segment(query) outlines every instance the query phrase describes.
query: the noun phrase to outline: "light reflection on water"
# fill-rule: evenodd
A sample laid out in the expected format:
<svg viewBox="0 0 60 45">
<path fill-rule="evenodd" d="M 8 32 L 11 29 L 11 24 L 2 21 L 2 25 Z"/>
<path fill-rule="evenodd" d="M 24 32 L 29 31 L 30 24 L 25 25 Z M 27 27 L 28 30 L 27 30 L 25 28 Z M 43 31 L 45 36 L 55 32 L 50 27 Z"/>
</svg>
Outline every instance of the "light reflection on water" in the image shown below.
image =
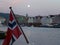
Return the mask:
<svg viewBox="0 0 60 45">
<path fill-rule="evenodd" d="M 3 40 L 0 40 L 0 45 L 2 45 Z"/>
</svg>

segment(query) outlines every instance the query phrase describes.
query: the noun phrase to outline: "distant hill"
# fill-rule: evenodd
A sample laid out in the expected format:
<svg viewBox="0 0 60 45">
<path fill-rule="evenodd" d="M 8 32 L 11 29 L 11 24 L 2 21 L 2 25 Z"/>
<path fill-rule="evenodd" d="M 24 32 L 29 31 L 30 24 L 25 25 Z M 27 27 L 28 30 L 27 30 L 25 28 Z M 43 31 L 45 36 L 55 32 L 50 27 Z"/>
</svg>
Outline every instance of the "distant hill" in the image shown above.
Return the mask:
<svg viewBox="0 0 60 45">
<path fill-rule="evenodd" d="M 3 17 L 7 19 L 9 18 L 9 13 L 0 13 L 0 17 Z M 21 15 L 16 14 L 15 13 L 16 17 L 26 17 Z"/>
<path fill-rule="evenodd" d="M 9 13 L 0 13 L 0 17 L 4 17 L 4 18 L 8 19 L 9 15 Z"/>
</svg>

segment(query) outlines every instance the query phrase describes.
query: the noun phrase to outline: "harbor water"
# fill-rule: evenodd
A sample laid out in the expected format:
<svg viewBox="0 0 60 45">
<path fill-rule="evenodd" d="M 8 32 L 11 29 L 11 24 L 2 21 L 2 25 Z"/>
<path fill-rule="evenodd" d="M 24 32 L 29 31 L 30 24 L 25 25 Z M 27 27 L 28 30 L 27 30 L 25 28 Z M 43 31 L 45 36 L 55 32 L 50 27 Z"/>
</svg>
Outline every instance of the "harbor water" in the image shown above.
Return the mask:
<svg viewBox="0 0 60 45">
<path fill-rule="evenodd" d="M 15 41 L 13 45 L 60 45 L 60 28 L 48 28 L 36 27 L 22 27 L 23 30 L 29 41 L 29 44 L 27 44 L 23 35 L 22 35 Z M 7 31 L 7 27 L 0 27 L 1 30 L 3 31 Z M 0 45 L 2 45 L 3 41 L 4 40 L 0 40 Z"/>
</svg>

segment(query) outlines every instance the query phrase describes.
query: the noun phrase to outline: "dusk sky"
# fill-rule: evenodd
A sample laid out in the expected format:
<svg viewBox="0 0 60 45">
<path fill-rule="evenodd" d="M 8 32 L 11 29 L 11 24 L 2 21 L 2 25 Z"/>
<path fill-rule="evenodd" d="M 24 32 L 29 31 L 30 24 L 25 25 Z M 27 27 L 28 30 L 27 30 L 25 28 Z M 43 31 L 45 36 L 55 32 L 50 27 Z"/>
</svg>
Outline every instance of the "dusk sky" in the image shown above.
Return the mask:
<svg viewBox="0 0 60 45">
<path fill-rule="evenodd" d="M 29 16 L 31 16 L 42 15 L 43 16 L 53 14 L 60 14 L 60 0 L 0 0 L 0 12 L 7 13 L 9 13 L 10 9 L 9 11 L 9 8 L 11 5 L 14 12 L 15 13 L 21 15 L 26 15 L 27 12 Z"/>
</svg>

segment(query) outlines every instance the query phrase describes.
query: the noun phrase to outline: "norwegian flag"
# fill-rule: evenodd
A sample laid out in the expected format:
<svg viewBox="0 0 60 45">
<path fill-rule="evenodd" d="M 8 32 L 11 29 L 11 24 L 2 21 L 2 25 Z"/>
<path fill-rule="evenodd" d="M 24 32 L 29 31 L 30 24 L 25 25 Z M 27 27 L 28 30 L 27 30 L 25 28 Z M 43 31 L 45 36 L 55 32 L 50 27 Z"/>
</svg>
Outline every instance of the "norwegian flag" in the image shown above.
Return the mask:
<svg viewBox="0 0 60 45">
<path fill-rule="evenodd" d="M 19 37 L 22 33 L 20 28 L 19 27 L 17 22 L 11 9 L 10 13 L 8 25 L 8 28 L 6 37 L 3 43 L 3 45 L 12 45 L 15 40 L 19 38 Z"/>
</svg>

